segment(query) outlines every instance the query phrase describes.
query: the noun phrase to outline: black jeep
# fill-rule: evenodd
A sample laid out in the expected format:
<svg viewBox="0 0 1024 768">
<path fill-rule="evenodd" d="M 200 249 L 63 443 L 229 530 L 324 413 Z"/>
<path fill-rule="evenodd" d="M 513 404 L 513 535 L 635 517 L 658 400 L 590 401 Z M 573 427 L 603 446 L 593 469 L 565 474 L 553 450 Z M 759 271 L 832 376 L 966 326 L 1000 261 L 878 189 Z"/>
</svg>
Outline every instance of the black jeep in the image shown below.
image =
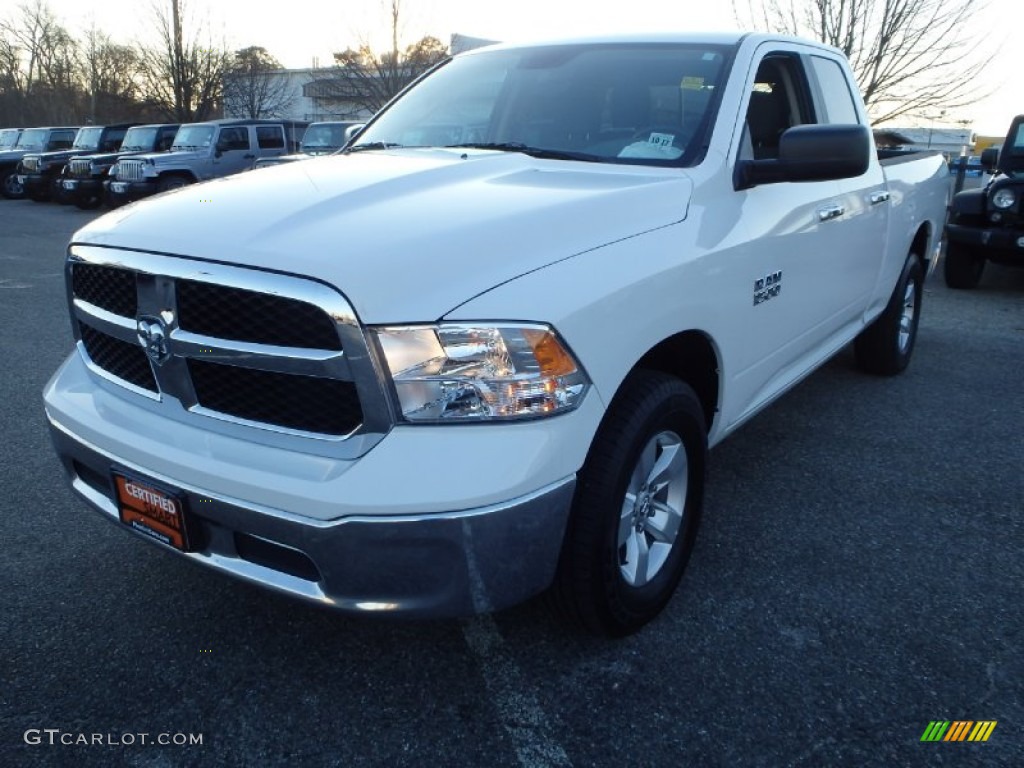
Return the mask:
<svg viewBox="0 0 1024 768">
<path fill-rule="evenodd" d="M 984 188 L 963 191 L 954 196 L 946 229 L 947 245 L 944 274 L 947 285 L 952 288 L 968 289 L 977 286 L 987 261 L 1024 266 L 1024 114 L 1014 118 L 1001 150 L 985 149 L 981 156 L 981 163 L 987 172 L 995 174 Z"/>
<path fill-rule="evenodd" d="M 114 153 L 84 155 L 72 158 L 67 164 L 62 180 L 63 194 L 82 209 L 98 208 L 104 201 L 105 192 L 103 184 L 114 165 L 122 158 L 145 153 L 168 151 L 179 128 L 179 124 L 152 124 L 131 127 L 125 136 L 118 151 Z"/>
<path fill-rule="evenodd" d="M 80 129 L 76 136 L 72 147 L 67 150 L 29 154 L 22 158 L 20 178 L 27 196 L 38 203 L 52 199 L 62 202 L 71 202 L 64 194 L 62 183 L 67 162 L 77 156 L 117 151 L 131 123 L 105 126 L 87 126 Z"/>
</svg>

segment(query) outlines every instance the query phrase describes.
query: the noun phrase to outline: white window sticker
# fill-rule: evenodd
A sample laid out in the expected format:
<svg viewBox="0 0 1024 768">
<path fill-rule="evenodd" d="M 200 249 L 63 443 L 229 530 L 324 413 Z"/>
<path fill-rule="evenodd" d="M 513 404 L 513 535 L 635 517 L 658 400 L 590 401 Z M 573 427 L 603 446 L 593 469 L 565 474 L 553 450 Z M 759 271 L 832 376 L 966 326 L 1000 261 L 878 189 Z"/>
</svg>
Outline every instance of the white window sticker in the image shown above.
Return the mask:
<svg viewBox="0 0 1024 768">
<path fill-rule="evenodd" d="M 649 144 L 662 148 L 666 148 L 671 147 L 674 141 L 675 136 L 671 134 L 652 132 L 647 140 Z"/>
</svg>

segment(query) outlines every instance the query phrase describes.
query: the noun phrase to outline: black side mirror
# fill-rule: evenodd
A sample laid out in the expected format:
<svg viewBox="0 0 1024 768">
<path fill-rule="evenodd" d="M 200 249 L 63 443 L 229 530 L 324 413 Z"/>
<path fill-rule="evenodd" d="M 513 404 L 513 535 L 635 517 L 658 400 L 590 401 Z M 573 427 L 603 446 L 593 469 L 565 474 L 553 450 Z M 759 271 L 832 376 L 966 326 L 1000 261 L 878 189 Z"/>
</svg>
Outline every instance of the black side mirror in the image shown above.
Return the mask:
<svg viewBox="0 0 1024 768">
<path fill-rule="evenodd" d="M 987 173 L 994 173 L 998 162 L 999 150 L 993 146 L 982 151 L 980 158 L 981 165 Z"/>
<path fill-rule="evenodd" d="M 778 159 L 746 160 L 737 164 L 734 186 L 738 191 L 765 183 L 822 181 L 856 177 L 865 173 L 869 167 L 871 150 L 870 133 L 866 127 L 858 124 L 838 124 L 834 125 L 805 125 L 789 128 L 780 136 Z"/>
</svg>

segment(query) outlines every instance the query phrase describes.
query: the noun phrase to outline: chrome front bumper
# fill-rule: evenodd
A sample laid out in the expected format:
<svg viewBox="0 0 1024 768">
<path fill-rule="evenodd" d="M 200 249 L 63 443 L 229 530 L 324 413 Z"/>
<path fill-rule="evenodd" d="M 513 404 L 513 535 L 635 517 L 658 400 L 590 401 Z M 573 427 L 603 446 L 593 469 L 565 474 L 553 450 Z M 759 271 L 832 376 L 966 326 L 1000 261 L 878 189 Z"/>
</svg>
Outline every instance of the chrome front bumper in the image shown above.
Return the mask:
<svg viewBox="0 0 1024 768">
<path fill-rule="evenodd" d="M 575 485 L 573 477 L 503 504 L 438 514 L 350 517 L 326 522 L 207 493 L 181 484 L 105 453 L 50 420 L 51 438 L 76 492 L 104 516 L 127 531 L 134 532 L 120 522 L 111 472 L 117 470 L 179 490 L 188 508 L 198 544 L 183 556 L 203 565 L 287 594 L 349 612 L 380 612 L 415 617 L 454 617 L 494 611 L 522 601 L 544 590 L 553 580 Z M 173 553 L 178 551 L 134 533 Z"/>
</svg>

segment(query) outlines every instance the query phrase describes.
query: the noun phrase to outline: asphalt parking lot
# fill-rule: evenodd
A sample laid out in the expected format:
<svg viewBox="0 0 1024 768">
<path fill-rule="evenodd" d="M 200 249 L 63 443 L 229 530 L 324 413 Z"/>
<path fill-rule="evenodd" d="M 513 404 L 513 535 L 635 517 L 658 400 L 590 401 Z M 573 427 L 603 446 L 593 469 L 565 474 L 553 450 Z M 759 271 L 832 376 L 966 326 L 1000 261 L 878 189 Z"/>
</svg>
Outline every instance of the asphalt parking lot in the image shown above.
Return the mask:
<svg viewBox="0 0 1024 768">
<path fill-rule="evenodd" d="M 848 349 L 712 452 L 705 520 L 682 589 L 659 620 L 634 637 L 613 642 L 572 634 L 556 622 L 539 600 L 496 615 L 462 621 L 395 623 L 335 615 L 207 572 L 118 531 L 71 495 L 49 443 L 39 392 L 72 345 L 62 277 L 63 249 L 72 232 L 96 214 L 50 204 L 0 200 L 0 460 L 0 528 L 3 610 L 0 614 L 0 765 L 153 766 L 1024 766 L 1024 478 L 1024 272 L 990 266 L 978 291 L 950 292 L 936 273 L 929 278 L 915 358 L 905 375 L 888 381 L 859 374 Z M 986 743 L 921 742 L 925 729 L 933 720 L 998 722 Z"/>
</svg>

